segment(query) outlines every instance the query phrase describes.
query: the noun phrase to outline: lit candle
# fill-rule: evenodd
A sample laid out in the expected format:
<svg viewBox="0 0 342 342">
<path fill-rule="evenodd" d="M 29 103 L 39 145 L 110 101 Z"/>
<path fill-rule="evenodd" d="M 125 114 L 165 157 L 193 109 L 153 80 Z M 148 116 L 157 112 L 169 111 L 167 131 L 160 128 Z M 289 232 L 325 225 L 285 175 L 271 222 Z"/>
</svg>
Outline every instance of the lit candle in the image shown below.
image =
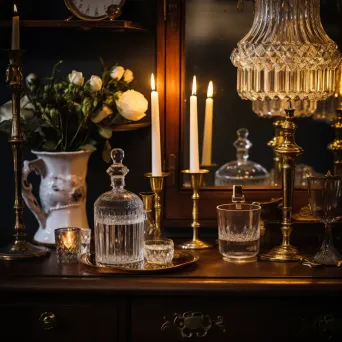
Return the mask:
<svg viewBox="0 0 342 342">
<path fill-rule="evenodd" d="M 196 91 L 197 93 L 196 84 L 196 76 L 193 77 L 192 94 L 190 100 L 190 172 L 199 172 L 199 155 L 198 134 L 198 119 L 197 104 L 197 100 Z"/>
<path fill-rule="evenodd" d="M 161 176 L 162 172 L 161 161 L 161 151 L 160 130 L 159 107 L 159 98 L 158 93 L 155 89 L 155 81 L 153 73 L 151 76 L 151 86 L 152 90 L 151 95 L 151 110 L 152 140 L 152 176 Z"/>
<path fill-rule="evenodd" d="M 20 33 L 19 26 L 19 17 L 17 7 L 14 3 L 14 11 L 12 19 L 12 36 L 11 49 L 14 50 L 19 50 L 20 48 L 20 44 L 19 31 Z"/>
<path fill-rule="evenodd" d="M 73 235 L 74 233 L 69 231 L 64 234 L 63 234 L 62 240 L 63 238 L 63 243 L 66 249 L 69 249 L 74 247 Z"/>
<path fill-rule="evenodd" d="M 210 81 L 208 86 L 206 103 L 205 110 L 205 114 L 204 135 L 203 139 L 202 158 L 202 165 L 206 166 L 210 166 L 212 163 L 212 140 L 213 118 L 213 104 L 214 102 L 212 96 L 213 98 L 213 83 L 214 82 Z"/>
</svg>

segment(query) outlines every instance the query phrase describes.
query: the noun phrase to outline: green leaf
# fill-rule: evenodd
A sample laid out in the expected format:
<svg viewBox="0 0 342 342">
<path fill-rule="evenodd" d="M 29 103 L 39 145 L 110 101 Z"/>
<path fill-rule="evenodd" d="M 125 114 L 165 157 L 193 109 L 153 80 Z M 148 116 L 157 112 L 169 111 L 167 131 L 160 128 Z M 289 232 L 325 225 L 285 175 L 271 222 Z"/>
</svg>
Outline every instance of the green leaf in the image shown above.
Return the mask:
<svg viewBox="0 0 342 342">
<path fill-rule="evenodd" d="M 54 151 L 55 149 L 56 144 L 52 141 L 46 141 L 45 143 L 44 141 L 43 148 L 46 151 Z"/>
<path fill-rule="evenodd" d="M 111 161 L 111 152 L 112 148 L 109 141 L 110 140 L 106 140 L 105 144 L 104 145 L 102 153 L 102 157 L 105 162 L 109 164 Z"/>
<path fill-rule="evenodd" d="M 94 145 L 90 144 L 87 144 L 80 146 L 76 149 L 78 150 L 82 150 L 95 151 L 96 149 L 96 147 Z"/>
<path fill-rule="evenodd" d="M 111 128 L 109 127 L 98 126 L 98 131 L 100 135 L 106 139 L 110 139 L 112 137 L 112 133 L 113 133 Z"/>
</svg>

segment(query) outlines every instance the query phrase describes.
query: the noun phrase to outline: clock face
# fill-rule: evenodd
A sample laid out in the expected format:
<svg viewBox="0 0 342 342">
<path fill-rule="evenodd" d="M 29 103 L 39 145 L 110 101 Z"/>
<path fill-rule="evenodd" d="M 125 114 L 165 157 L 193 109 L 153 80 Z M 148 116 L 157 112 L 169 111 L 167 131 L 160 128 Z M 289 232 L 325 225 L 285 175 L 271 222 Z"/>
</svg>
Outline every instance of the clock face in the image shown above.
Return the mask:
<svg viewBox="0 0 342 342">
<path fill-rule="evenodd" d="M 112 5 L 123 6 L 125 0 L 65 0 L 66 5 L 73 14 L 78 17 L 85 20 L 101 20 L 107 17 L 107 11 L 108 7 Z"/>
</svg>

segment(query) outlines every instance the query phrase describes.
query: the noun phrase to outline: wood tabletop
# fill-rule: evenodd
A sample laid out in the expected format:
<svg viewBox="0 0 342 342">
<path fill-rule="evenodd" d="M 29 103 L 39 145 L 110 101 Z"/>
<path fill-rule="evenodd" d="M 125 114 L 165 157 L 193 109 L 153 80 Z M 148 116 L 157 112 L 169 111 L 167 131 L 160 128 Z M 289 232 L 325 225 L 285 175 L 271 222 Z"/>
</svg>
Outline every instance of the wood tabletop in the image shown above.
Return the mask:
<svg viewBox="0 0 342 342">
<path fill-rule="evenodd" d="M 105 275 L 99 274 L 83 264 L 63 266 L 57 264 L 54 250 L 49 257 L 33 260 L 0 262 L 0 291 L 22 291 L 26 292 L 45 291 L 87 291 L 144 292 L 164 293 L 168 291 L 180 293 L 209 292 L 214 295 L 224 292 L 242 293 L 249 292 L 268 294 L 276 293 L 280 290 L 292 293 L 299 293 L 304 290 L 303 294 L 318 290 L 333 294 L 342 293 L 342 269 L 334 267 L 325 267 L 312 269 L 299 263 L 276 263 L 264 261 L 241 264 L 228 263 L 222 260 L 217 247 L 212 249 L 191 252 L 199 256 L 199 260 L 196 264 L 190 265 L 183 269 L 156 275 L 136 275 L 120 273 Z"/>
</svg>

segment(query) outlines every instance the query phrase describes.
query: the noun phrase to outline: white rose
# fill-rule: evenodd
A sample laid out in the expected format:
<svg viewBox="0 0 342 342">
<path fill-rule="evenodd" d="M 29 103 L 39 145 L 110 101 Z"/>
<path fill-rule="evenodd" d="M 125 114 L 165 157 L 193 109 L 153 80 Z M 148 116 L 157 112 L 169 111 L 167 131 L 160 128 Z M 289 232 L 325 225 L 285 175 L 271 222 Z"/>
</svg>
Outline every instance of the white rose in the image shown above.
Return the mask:
<svg viewBox="0 0 342 342">
<path fill-rule="evenodd" d="M 33 116 L 33 112 L 29 109 L 34 109 L 34 107 L 27 96 L 26 95 L 21 98 L 20 103 L 20 108 L 21 106 L 20 113 L 22 118 L 27 119 L 32 118 Z M 11 120 L 12 118 L 12 101 L 8 101 L 0 107 L 0 122 L 7 120 Z"/>
<path fill-rule="evenodd" d="M 69 81 L 71 83 L 77 86 L 78 86 L 82 87 L 84 84 L 84 79 L 83 74 L 84 73 L 73 70 L 71 74 L 68 75 Z"/>
<path fill-rule="evenodd" d="M 26 78 L 26 83 L 27 87 L 30 87 L 33 80 L 35 80 L 37 78 L 36 74 L 32 73 L 30 73 Z"/>
<path fill-rule="evenodd" d="M 104 106 L 101 111 L 100 111 L 96 117 L 92 118 L 92 121 L 96 124 L 100 123 L 102 121 L 106 118 L 113 113 L 112 109 L 107 106 Z"/>
<path fill-rule="evenodd" d="M 148 107 L 148 102 L 144 96 L 140 93 L 133 90 L 129 90 L 119 95 L 116 101 L 117 108 L 120 114 L 126 119 L 132 121 L 137 121 L 141 119 L 146 115 L 145 113 Z"/>
<path fill-rule="evenodd" d="M 96 92 L 100 90 L 101 90 L 102 86 L 102 79 L 99 77 L 95 75 L 92 75 L 90 79 L 90 87 L 91 91 Z"/>
<path fill-rule="evenodd" d="M 116 66 L 111 72 L 111 78 L 115 80 L 119 80 L 123 77 L 125 70 L 122 66 Z"/>
<path fill-rule="evenodd" d="M 127 83 L 129 83 L 133 81 L 134 77 L 133 73 L 130 69 L 126 69 L 123 75 L 123 80 Z"/>
</svg>

